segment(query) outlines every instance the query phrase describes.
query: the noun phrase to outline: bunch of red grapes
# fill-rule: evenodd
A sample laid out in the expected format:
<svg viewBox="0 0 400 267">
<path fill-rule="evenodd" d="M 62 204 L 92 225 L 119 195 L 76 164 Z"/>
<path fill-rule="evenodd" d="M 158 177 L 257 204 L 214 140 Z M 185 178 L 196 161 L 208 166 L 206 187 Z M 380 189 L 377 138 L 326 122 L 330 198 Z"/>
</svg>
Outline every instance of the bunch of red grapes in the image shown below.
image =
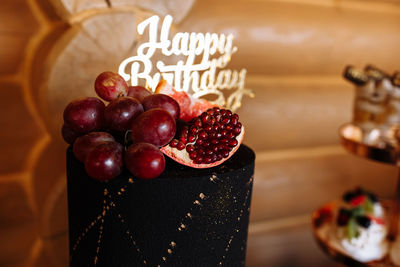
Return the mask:
<svg viewBox="0 0 400 267">
<path fill-rule="evenodd" d="M 129 171 L 136 177 L 142 179 L 151 179 L 159 176 L 165 168 L 165 158 L 159 148 L 169 143 L 176 134 L 176 122 L 179 117 L 180 109 L 179 105 L 173 98 L 163 94 L 153 94 L 145 88 L 140 86 L 128 86 L 125 80 L 118 74 L 111 72 L 103 72 L 95 79 L 95 90 L 98 96 L 109 103 L 105 105 L 99 98 L 91 97 L 75 100 L 68 104 L 63 113 L 64 123 L 62 130 L 62 135 L 66 142 L 73 145 L 73 152 L 77 159 L 83 162 L 88 175 L 95 179 L 105 181 L 115 178 L 122 172 L 124 164 Z"/>
</svg>

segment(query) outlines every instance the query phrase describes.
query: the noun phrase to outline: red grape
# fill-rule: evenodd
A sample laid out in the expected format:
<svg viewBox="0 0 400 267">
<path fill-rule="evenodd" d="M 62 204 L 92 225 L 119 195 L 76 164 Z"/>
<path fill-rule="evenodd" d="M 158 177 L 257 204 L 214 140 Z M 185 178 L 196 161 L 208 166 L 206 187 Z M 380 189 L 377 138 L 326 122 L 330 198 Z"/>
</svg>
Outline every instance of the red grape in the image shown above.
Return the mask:
<svg viewBox="0 0 400 267">
<path fill-rule="evenodd" d="M 147 96 L 143 99 L 142 103 L 145 111 L 155 108 L 160 108 L 165 110 L 169 112 L 174 118 L 176 120 L 179 118 L 180 108 L 179 104 L 171 97 L 167 95 L 163 94 L 155 94 Z"/>
<path fill-rule="evenodd" d="M 63 115 L 64 121 L 73 131 L 80 133 L 87 133 L 93 131 L 99 130 L 102 126 L 103 122 L 103 115 L 105 106 L 103 102 L 96 98 L 92 97 L 89 97 L 81 99 L 75 100 L 68 104 L 64 111 Z"/>
<path fill-rule="evenodd" d="M 148 90 L 144 87 L 140 86 L 129 86 L 127 95 L 138 99 L 141 103 L 145 97 L 151 95 L 152 93 L 152 92 Z"/>
<path fill-rule="evenodd" d="M 123 166 L 122 151 L 122 145 L 116 142 L 106 142 L 98 145 L 91 150 L 87 155 L 85 161 L 85 169 L 89 176 L 97 180 L 106 181 L 114 178 L 120 174 L 122 170 Z"/>
<path fill-rule="evenodd" d="M 143 107 L 141 103 L 135 98 L 129 97 L 121 97 L 114 100 L 105 108 L 104 117 L 106 125 L 111 129 L 117 131 L 127 131 L 130 127 L 134 119 L 143 112 Z"/>
<path fill-rule="evenodd" d="M 99 144 L 105 142 L 110 142 L 115 141 L 115 140 L 111 134 L 104 132 L 92 132 L 77 138 L 73 146 L 73 152 L 77 159 L 83 162 L 85 159 L 89 151 Z"/>
<path fill-rule="evenodd" d="M 104 100 L 109 101 L 116 99 L 121 96 L 126 96 L 127 92 L 128 86 L 125 80 L 119 74 L 107 71 L 102 73 L 96 78 L 95 83 L 95 90 L 98 95 Z"/>
<path fill-rule="evenodd" d="M 166 111 L 162 109 L 157 108 L 146 111 L 140 115 L 133 121 L 131 129 L 132 129 L 132 138 L 135 143 L 143 142 L 152 144 L 159 147 L 163 146 L 167 144 L 171 141 L 174 136 L 176 132 L 176 124 L 174 118 Z"/>
<path fill-rule="evenodd" d="M 67 143 L 69 144 L 73 144 L 77 137 L 78 138 L 81 134 L 82 133 L 78 133 L 72 130 L 70 126 L 64 123 L 62 127 L 62 136 Z"/>
<path fill-rule="evenodd" d="M 129 171 L 136 177 L 142 179 L 150 179 L 158 177 L 165 169 L 165 160 L 164 156 L 159 149 L 155 146 L 148 143 L 138 143 L 132 145 L 128 147 L 124 157 L 125 164 Z"/>
</svg>

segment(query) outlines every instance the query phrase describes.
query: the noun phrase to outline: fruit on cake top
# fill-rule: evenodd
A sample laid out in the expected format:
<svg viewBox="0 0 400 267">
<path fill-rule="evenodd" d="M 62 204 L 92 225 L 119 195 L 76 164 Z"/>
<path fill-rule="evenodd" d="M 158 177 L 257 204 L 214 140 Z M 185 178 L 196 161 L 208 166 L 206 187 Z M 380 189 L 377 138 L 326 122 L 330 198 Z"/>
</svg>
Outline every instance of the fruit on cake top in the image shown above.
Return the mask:
<svg viewBox="0 0 400 267">
<path fill-rule="evenodd" d="M 108 71 L 100 74 L 96 79 L 94 85 L 96 93 L 103 101 L 94 97 L 88 97 L 72 101 L 65 109 L 63 114 L 64 122 L 62 129 L 62 134 L 66 142 L 72 145 L 74 154 L 78 160 L 82 161 L 89 176 L 100 181 L 106 181 L 117 177 L 122 171 L 124 166 L 136 177 L 142 179 L 150 179 L 158 177 L 163 171 L 165 167 L 165 155 L 182 164 L 196 168 L 207 168 L 219 165 L 231 157 L 239 147 L 243 139 L 244 133 L 244 128 L 237 115 L 229 110 L 214 105 L 203 99 L 196 99 L 184 92 L 179 92 L 175 90 L 163 80 L 158 84 L 154 94 L 149 90 L 140 86 L 128 86 L 124 79 L 118 74 Z"/>
</svg>

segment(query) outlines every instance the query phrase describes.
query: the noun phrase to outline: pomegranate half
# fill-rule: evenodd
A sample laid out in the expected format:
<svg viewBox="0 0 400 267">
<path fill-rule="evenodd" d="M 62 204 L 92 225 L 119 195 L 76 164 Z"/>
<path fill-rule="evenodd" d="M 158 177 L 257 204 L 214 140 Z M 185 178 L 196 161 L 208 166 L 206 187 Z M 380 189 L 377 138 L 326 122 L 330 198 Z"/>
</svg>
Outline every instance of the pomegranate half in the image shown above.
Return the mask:
<svg viewBox="0 0 400 267">
<path fill-rule="evenodd" d="M 207 110 L 197 117 L 187 122 L 181 121 L 177 123 L 177 132 L 174 139 L 171 140 L 169 144 L 160 149 L 164 154 L 181 164 L 195 168 L 209 168 L 219 165 L 229 159 L 236 151 L 239 147 L 244 137 L 244 127 L 239 121 L 239 116 L 228 110 L 215 107 Z"/>
</svg>

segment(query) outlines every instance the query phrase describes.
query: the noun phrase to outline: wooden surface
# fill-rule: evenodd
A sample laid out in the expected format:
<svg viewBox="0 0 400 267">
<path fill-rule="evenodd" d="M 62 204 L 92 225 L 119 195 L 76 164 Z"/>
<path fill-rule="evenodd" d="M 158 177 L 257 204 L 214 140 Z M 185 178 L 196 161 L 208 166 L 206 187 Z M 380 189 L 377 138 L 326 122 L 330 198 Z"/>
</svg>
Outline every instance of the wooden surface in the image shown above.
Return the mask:
<svg viewBox="0 0 400 267">
<path fill-rule="evenodd" d="M 350 187 L 361 184 L 383 196 L 391 196 L 394 186 L 394 167 L 362 160 L 346 153 L 339 145 L 337 131 L 340 125 L 350 120 L 353 88 L 341 78 L 342 68 L 349 63 L 361 66 L 366 63 L 373 63 L 389 71 L 399 69 L 400 55 L 397 50 L 400 45 L 400 0 L 234 0 L 170 1 L 112 0 L 108 1 L 66 0 L 4 0 L 0 8 L 0 126 L 0 236 L 0 266 L 67 266 L 67 226 L 65 178 L 65 145 L 60 136 L 61 115 L 63 108 L 70 100 L 83 95 L 93 95 L 92 84 L 96 75 L 106 69 L 115 69 L 120 61 L 135 50 L 135 23 L 153 13 L 174 15 L 177 24 L 174 30 L 231 33 L 236 35 L 235 44 L 239 49 L 228 68 L 237 69 L 244 67 L 248 69 L 247 87 L 253 89 L 256 95 L 254 99 L 245 98 L 239 113 L 246 126 L 246 142 L 257 152 L 256 171 L 252 207 L 247 266 L 337 266 L 321 253 L 312 239 L 309 223 L 310 213 L 321 204 L 334 198 Z"/>
</svg>

